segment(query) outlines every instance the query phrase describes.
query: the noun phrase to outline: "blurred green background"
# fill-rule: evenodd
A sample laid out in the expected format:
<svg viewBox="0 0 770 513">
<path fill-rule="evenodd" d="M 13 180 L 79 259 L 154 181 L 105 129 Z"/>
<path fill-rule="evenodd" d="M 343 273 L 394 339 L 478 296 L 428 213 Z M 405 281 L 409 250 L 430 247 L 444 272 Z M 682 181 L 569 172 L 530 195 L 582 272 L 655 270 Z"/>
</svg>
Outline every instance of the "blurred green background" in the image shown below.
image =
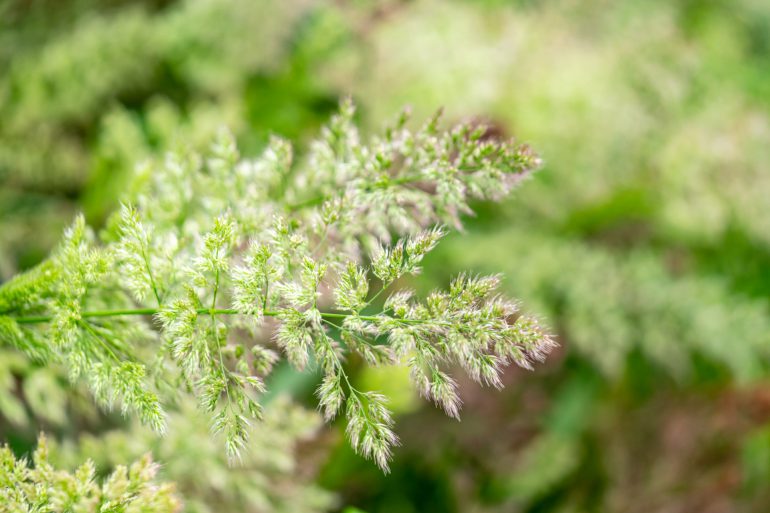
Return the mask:
<svg viewBox="0 0 770 513">
<path fill-rule="evenodd" d="M 305 144 L 348 93 L 356 100 L 364 129 L 375 131 L 407 104 L 420 119 L 443 106 L 448 122 L 476 118 L 491 123 L 495 133 L 530 143 L 544 157 L 545 168 L 502 205 L 480 204 L 465 233 L 451 235 L 430 258 L 413 286 L 427 291 L 463 269 L 503 273 L 506 292 L 543 317 L 558 335 L 561 349 L 533 373 L 510 369 L 503 393 L 462 382 L 464 408 L 461 423 L 447 418 L 411 393 L 406 376 L 398 370 L 360 370 L 355 377 L 363 386 L 381 389 L 392 397 L 402 442 L 388 477 L 350 451 L 337 424 L 316 432 L 313 418 L 275 421 L 304 441 L 284 440 L 277 446 L 296 455 L 296 463 L 259 462 L 260 471 L 236 483 L 237 470 L 220 470 L 212 483 L 190 478 L 207 460 L 184 453 L 200 449 L 180 442 L 166 459 L 190 462 L 167 468 L 199 511 L 340 511 L 348 505 L 370 513 L 455 512 L 765 512 L 770 508 L 770 66 L 770 4 L 765 0 L 494 0 L 478 1 L 146 0 L 6 0 L 0 3 L 0 282 L 44 259 L 78 209 L 98 227 L 118 202 L 136 162 L 156 158 L 179 144 L 205 146 L 221 124 L 234 130 L 244 155 L 256 154 L 273 132 Z M 121 444 L 101 434 L 126 427 L 120 418 L 104 418 L 54 369 L 41 369 L 5 349 L 0 356 L 0 435 L 22 450 L 40 429 L 53 430 L 71 451 L 93 457 Z M 292 392 L 312 406 L 312 382 L 287 373 L 273 383 L 273 390 Z M 278 487 L 281 501 L 257 502 L 250 494 Z"/>
</svg>

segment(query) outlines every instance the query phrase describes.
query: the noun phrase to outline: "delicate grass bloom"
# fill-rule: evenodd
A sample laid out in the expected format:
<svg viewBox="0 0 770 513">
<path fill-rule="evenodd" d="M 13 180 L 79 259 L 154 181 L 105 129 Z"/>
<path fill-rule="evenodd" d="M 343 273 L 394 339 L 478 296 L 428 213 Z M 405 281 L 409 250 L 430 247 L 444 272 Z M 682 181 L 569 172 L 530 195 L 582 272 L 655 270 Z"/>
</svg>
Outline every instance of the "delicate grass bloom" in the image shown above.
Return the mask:
<svg viewBox="0 0 770 513">
<path fill-rule="evenodd" d="M 230 133 L 221 130 L 207 155 L 184 150 L 168 155 L 162 164 L 141 167 L 131 194 L 98 237 L 79 216 L 50 260 L 0 288 L 0 331 L 8 342 L 34 357 L 64 364 L 73 380 L 85 379 L 100 404 L 134 414 L 159 431 L 165 430 L 164 402 L 170 389 L 191 390 L 211 420 L 212 431 L 223 436 L 228 457 L 237 459 L 246 445 L 251 425 L 263 415 L 259 397 L 265 390 L 265 380 L 281 355 L 300 372 L 313 365 L 323 375 L 317 393 L 323 416 L 329 421 L 344 411 L 351 445 L 386 471 L 397 440 L 386 398 L 376 392 L 356 390 L 348 377 L 344 362 L 354 353 L 370 365 L 408 365 L 417 390 L 456 418 L 461 404 L 450 370 L 458 365 L 479 383 L 500 388 L 502 367 L 513 363 L 528 369 L 555 345 L 536 320 L 496 293 L 499 277 L 458 276 L 446 291 L 435 291 L 421 299 L 395 286 L 402 277 L 419 273 L 425 255 L 435 248 L 450 226 L 458 226 L 472 199 L 499 199 L 538 165 L 538 159 L 524 146 L 484 138 L 483 129 L 466 124 L 442 131 L 437 115 L 417 130 L 408 129 L 405 115 L 381 135 L 366 140 L 355 127 L 353 104 L 347 100 L 316 141 L 298 158 L 289 143 L 275 137 L 257 159 L 242 158 Z"/>
<path fill-rule="evenodd" d="M 72 473 L 54 468 L 50 462 L 48 446 L 45 437 L 41 436 L 31 462 L 16 458 L 8 446 L 0 447 L 0 504 L 5 513 L 24 513 L 32 511 L 125 512 L 174 513 L 181 510 L 181 504 L 172 485 L 155 482 L 158 467 L 147 454 L 128 467 L 118 466 L 112 474 L 100 481 L 97 477 L 95 465 L 90 460 L 80 466 Z"/>
</svg>

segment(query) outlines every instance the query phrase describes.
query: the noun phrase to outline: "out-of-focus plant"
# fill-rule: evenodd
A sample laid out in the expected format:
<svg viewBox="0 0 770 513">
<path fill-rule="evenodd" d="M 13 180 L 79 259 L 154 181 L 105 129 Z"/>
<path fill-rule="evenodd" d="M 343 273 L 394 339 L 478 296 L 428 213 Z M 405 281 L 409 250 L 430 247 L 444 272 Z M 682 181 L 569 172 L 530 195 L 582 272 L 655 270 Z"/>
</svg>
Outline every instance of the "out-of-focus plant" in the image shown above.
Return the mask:
<svg viewBox="0 0 770 513">
<path fill-rule="evenodd" d="M 264 417 L 250 438 L 241 462 L 236 467 L 228 464 L 222 444 L 211 437 L 208 420 L 188 398 L 169 417 L 168 435 L 160 438 L 150 429 L 135 421 L 126 429 L 115 430 L 97 435 L 83 435 L 77 442 L 54 445 L 51 458 L 55 463 L 72 465 L 89 458 L 101 474 L 123 463 L 137 458 L 149 450 L 162 465 L 160 471 L 162 478 L 174 483 L 179 495 L 184 498 L 185 511 L 193 513 L 211 513 L 222 511 L 292 513 L 310 513 L 328 511 L 335 503 L 333 495 L 307 481 L 313 476 L 308 460 L 299 466 L 296 457 L 299 445 L 316 434 L 323 421 L 319 415 L 292 404 L 284 397 L 279 397 L 265 407 Z"/>
<path fill-rule="evenodd" d="M 27 460 L 17 460 L 9 447 L 0 447 L 0 499 L 4 511 L 11 513 L 23 513 L 31 511 L 135 512 L 172 513 L 181 510 L 181 503 L 174 493 L 173 485 L 156 483 L 154 479 L 158 469 L 148 454 L 128 467 L 120 466 L 100 484 L 96 478 L 94 464 L 89 461 L 78 467 L 74 473 L 56 469 L 49 461 L 48 447 L 45 438 L 41 437 L 33 458 L 32 466 Z"/>
<path fill-rule="evenodd" d="M 173 92 L 192 96 L 191 102 L 206 96 L 233 98 L 233 92 L 241 90 L 249 73 L 268 68 L 283 49 L 282 44 L 303 8 L 300 3 L 289 3 L 282 7 L 277 3 L 254 3 L 236 0 L 222 2 L 200 1 L 179 2 L 160 12 L 128 7 L 78 18 L 74 26 L 53 40 L 18 47 L 0 84 L 3 142 L 0 163 L 0 172 L 7 183 L 43 182 L 43 186 L 50 187 L 52 179 L 74 186 L 86 167 L 86 149 L 82 143 L 66 140 L 78 136 L 71 126 L 87 128 L 101 117 L 105 105 L 135 96 L 144 99 L 160 93 L 164 87 L 178 87 Z M 57 172 L 52 177 L 45 162 L 56 162 Z M 241 51 L 246 46 L 259 51 Z M 34 151 L 26 151 L 35 140 Z"/>
<path fill-rule="evenodd" d="M 98 416 L 87 394 L 68 386 L 66 379 L 46 365 L 33 361 L 16 351 L 4 348 L 0 353 L 0 418 L 20 430 L 34 433 L 36 428 L 63 429 L 72 423 L 72 415 L 77 416 L 79 420 L 94 421 Z M 0 328 L 0 337 L 5 335 Z"/>
</svg>

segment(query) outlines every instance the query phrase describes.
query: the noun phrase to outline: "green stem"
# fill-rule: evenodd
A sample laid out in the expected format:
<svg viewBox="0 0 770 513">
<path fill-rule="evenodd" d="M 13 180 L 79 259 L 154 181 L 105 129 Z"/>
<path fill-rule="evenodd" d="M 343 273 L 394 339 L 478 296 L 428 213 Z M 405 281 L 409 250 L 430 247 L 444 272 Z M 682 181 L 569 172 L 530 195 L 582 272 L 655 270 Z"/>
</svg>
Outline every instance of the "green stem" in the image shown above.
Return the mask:
<svg viewBox="0 0 770 513">
<path fill-rule="evenodd" d="M 81 313 L 81 318 L 112 317 L 139 315 L 154 315 L 160 310 L 156 308 L 140 308 L 138 309 L 123 309 L 109 310 L 89 311 Z M 28 324 L 45 323 L 49 322 L 54 318 L 51 316 L 43 315 L 39 316 L 11 317 L 19 324 Z"/>
<path fill-rule="evenodd" d="M 150 283 L 155 297 L 160 307 L 162 304 L 161 298 L 157 287 L 150 267 L 149 258 L 147 253 L 144 247 L 142 247 L 142 256 L 144 260 L 146 271 L 149 277 Z"/>
<path fill-rule="evenodd" d="M 93 329 L 88 322 L 79 319 L 78 324 L 86 330 L 107 352 L 109 354 L 110 354 L 114 361 L 119 362 L 120 360 L 104 338 Z"/>
<path fill-rule="evenodd" d="M 127 316 L 150 316 L 158 314 L 161 310 L 158 308 L 139 308 L 135 309 L 98 310 L 81 312 L 81 318 L 118 317 Z M 51 321 L 53 317 L 49 315 L 12 317 L 18 324 L 31 324 L 46 323 Z M 241 313 L 234 309 L 227 309 L 201 308 L 196 310 L 199 315 L 237 315 Z M 321 316 L 327 319 L 345 319 L 353 314 L 324 312 Z M 279 311 L 264 311 L 262 315 L 270 317 L 278 317 L 282 313 Z M 358 318 L 367 321 L 376 321 L 380 319 L 378 316 L 365 316 L 363 315 Z M 416 319 L 401 319 L 401 321 L 412 323 L 426 322 L 427 321 Z"/>
</svg>

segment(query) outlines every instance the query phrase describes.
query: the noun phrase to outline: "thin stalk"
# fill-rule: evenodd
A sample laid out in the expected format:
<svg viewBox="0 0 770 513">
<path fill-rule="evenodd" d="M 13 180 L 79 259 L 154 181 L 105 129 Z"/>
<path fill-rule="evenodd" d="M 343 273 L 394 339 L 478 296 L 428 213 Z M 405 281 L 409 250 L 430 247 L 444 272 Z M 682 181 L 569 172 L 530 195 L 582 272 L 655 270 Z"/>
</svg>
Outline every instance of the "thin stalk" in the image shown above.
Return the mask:
<svg viewBox="0 0 770 513">
<path fill-rule="evenodd" d="M 152 316 L 158 314 L 161 310 L 158 308 L 137 308 L 135 309 L 123 309 L 87 311 L 81 312 L 81 318 L 98 318 L 132 316 Z M 31 316 L 11 317 L 17 324 L 32 324 L 47 323 L 53 320 L 53 316 L 47 315 L 40 315 L 38 316 Z M 237 310 L 230 309 L 199 308 L 196 312 L 200 315 L 238 315 L 242 313 Z M 354 314 L 326 312 L 322 312 L 320 317 L 328 319 L 344 319 Z M 381 319 L 379 316 L 365 315 L 361 315 L 357 317 L 366 321 L 376 322 Z M 270 317 L 279 317 L 282 312 L 265 310 L 262 315 Z M 423 323 L 428 321 L 420 319 L 392 319 L 408 323 Z"/>
<path fill-rule="evenodd" d="M 149 257 L 144 247 L 142 247 L 142 255 L 145 265 L 146 271 L 148 275 L 153 292 L 159 306 L 163 304 L 157 287 L 154 278 L 153 274 L 150 267 Z"/>
</svg>

